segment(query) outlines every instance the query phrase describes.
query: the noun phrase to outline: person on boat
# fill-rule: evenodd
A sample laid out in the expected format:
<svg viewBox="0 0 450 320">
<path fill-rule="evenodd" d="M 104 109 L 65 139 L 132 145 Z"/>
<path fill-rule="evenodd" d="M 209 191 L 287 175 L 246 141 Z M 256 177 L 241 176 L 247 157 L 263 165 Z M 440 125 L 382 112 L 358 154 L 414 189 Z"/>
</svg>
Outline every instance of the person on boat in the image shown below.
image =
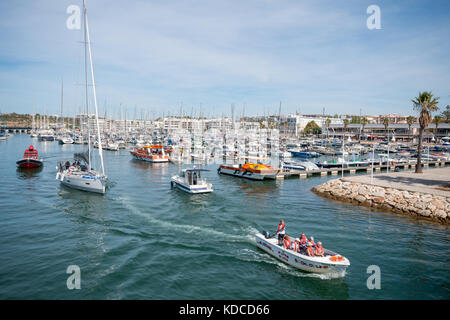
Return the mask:
<svg viewBox="0 0 450 320">
<path fill-rule="evenodd" d="M 308 241 L 308 244 L 309 242 L 312 246 L 313 247 L 317 246 L 316 245 L 314 241 L 314 237 L 312 235 Z"/>
<path fill-rule="evenodd" d="M 65 163 L 65 168 L 66 170 L 70 168 L 70 163 L 71 162 L 67 161 Z"/>
<path fill-rule="evenodd" d="M 315 252 L 314 252 L 316 256 L 320 256 L 323 257 L 324 255 L 324 250 L 321 242 L 319 241 L 318 241 L 316 246 L 315 247 Z"/>
<path fill-rule="evenodd" d="M 307 238 L 304 233 L 302 233 L 299 240 L 300 245 L 304 246 L 304 244 L 305 246 L 307 242 Z"/>
<path fill-rule="evenodd" d="M 286 249 L 291 249 L 292 242 L 289 236 L 287 235 L 285 235 L 283 239 L 283 247 Z"/>
<path fill-rule="evenodd" d="M 306 253 L 308 256 L 314 256 L 314 253 L 312 244 L 308 242 L 307 246 Z"/>
<path fill-rule="evenodd" d="M 278 235 L 278 244 L 281 245 L 282 245 L 282 242 L 285 235 L 285 230 L 286 226 L 283 219 L 282 219 L 278 225 L 277 231 L 276 231 L 275 235 Z"/>
<path fill-rule="evenodd" d="M 291 249 L 295 252 L 299 252 L 300 248 L 300 244 L 298 239 L 296 239 L 296 240 L 292 242 L 291 247 Z"/>
<path fill-rule="evenodd" d="M 37 151 L 38 150 L 34 149 L 33 145 L 30 145 L 28 149 L 26 150 L 24 154 L 24 158 L 32 158 L 36 159 L 38 155 Z"/>
</svg>

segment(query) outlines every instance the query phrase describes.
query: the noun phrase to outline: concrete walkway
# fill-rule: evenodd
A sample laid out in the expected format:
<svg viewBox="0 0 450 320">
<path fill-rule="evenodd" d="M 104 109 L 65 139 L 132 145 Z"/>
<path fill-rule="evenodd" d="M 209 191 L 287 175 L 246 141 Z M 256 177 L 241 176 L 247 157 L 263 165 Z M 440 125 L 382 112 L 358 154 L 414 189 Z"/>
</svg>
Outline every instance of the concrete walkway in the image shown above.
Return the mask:
<svg viewBox="0 0 450 320">
<path fill-rule="evenodd" d="M 443 168 L 423 169 L 423 174 L 417 174 L 412 171 L 404 172 L 378 173 L 373 175 L 373 185 L 376 186 L 384 187 L 416 192 L 428 193 L 439 196 L 450 197 L 450 167 Z M 371 185 L 371 175 L 369 175 L 347 177 L 343 177 L 342 181 L 356 182 Z"/>
</svg>

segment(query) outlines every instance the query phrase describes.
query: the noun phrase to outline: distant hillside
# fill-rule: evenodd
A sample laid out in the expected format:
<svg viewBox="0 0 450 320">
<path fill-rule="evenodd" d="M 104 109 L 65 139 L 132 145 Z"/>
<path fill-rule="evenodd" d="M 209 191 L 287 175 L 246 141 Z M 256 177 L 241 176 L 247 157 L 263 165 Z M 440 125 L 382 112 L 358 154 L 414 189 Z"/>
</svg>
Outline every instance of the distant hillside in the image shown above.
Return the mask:
<svg viewBox="0 0 450 320">
<path fill-rule="evenodd" d="M 32 115 L 28 114 L 6 113 L 2 113 L 4 114 L 0 114 L 0 124 L 4 124 L 8 127 L 32 127 Z M 61 119 L 54 116 L 48 116 L 48 121 L 51 125 L 56 122 L 61 122 Z M 43 120 L 43 115 L 37 114 L 35 116 L 36 126 L 39 122 L 38 120 L 41 116 Z M 65 123 L 72 123 L 72 118 L 64 118 Z"/>
</svg>

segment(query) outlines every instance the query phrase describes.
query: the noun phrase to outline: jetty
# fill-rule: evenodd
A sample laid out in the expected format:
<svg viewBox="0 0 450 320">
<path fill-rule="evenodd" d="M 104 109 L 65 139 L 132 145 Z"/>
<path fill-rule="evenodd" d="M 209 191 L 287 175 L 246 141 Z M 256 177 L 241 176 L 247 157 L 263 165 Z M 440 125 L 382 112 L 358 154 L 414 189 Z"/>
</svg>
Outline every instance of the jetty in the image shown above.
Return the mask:
<svg viewBox="0 0 450 320">
<path fill-rule="evenodd" d="M 344 173 L 344 175 L 349 175 L 359 173 L 366 173 L 371 174 L 372 172 L 379 173 L 385 171 L 395 172 L 396 169 L 411 170 L 415 170 L 415 166 L 416 160 L 414 162 L 404 163 L 398 163 L 389 165 L 385 164 L 381 165 L 357 166 L 350 166 L 342 168 L 325 168 L 313 170 L 281 170 L 278 174 L 276 178 L 278 179 L 293 178 L 305 178 L 314 176 L 341 175 Z M 433 168 L 444 167 L 450 164 L 450 160 L 440 161 L 429 161 L 425 163 L 422 163 L 423 168 L 428 168 L 435 167 Z"/>
<path fill-rule="evenodd" d="M 399 172 L 381 173 L 373 175 L 364 175 L 340 178 L 329 181 L 312 189 L 315 193 L 332 199 L 350 202 L 360 205 L 387 210 L 398 213 L 408 214 L 413 216 L 426 218 L 438 221 L 445 224 L 450 224 L 450 167 L 443 167 L 424 170 L 420 175 L 409 171 Z"/>
</svg>

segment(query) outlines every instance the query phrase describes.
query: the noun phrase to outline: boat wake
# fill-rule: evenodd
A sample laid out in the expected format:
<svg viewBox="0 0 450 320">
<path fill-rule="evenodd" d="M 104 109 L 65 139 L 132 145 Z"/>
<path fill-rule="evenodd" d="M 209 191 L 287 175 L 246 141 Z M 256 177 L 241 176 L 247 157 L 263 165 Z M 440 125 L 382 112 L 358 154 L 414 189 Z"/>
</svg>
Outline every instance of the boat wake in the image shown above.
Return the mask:
<svg viewBox="0 0 450 320">
<path fill-rule="evenodd" d="M 209 228 L 185 224 L 178 224 L 167 221 L 161 220 L 154 217 L 150 214 L 144 212 L 130 203 L 130 202 L 122 198 L 118 198 L 126 208 L 135 214 L 136 214 L 145 218 L 150 222 L 164 228 L 174 231 L 174 230 L 183 232 L 188 234 L 195 233 L 200 233 L 220 238 L 225 239 L 231 242 L 243 242 L 254 243 L 254 236 L 250 235 L 247 230 L 241 231 L 242 235 L 239 235 L 226 233 Z M 252 229 L 253 235 L 254 233 Z"/>
<path fill-rule="evenodd" d="M 250 249 L 241 249 L 236 256 L 239 260 L 250 262 L 253 262 L 270 264 L 275 265 L 280 272 L 293 276 L 301 278 L 318 278 L 324 280 L 328 280 L 345 277 L 345 274 L 340 274 L 326 273 L 328 274 L 309 273 L 300 271 L 271 257 L 270 255 Z"/>
</svg>

